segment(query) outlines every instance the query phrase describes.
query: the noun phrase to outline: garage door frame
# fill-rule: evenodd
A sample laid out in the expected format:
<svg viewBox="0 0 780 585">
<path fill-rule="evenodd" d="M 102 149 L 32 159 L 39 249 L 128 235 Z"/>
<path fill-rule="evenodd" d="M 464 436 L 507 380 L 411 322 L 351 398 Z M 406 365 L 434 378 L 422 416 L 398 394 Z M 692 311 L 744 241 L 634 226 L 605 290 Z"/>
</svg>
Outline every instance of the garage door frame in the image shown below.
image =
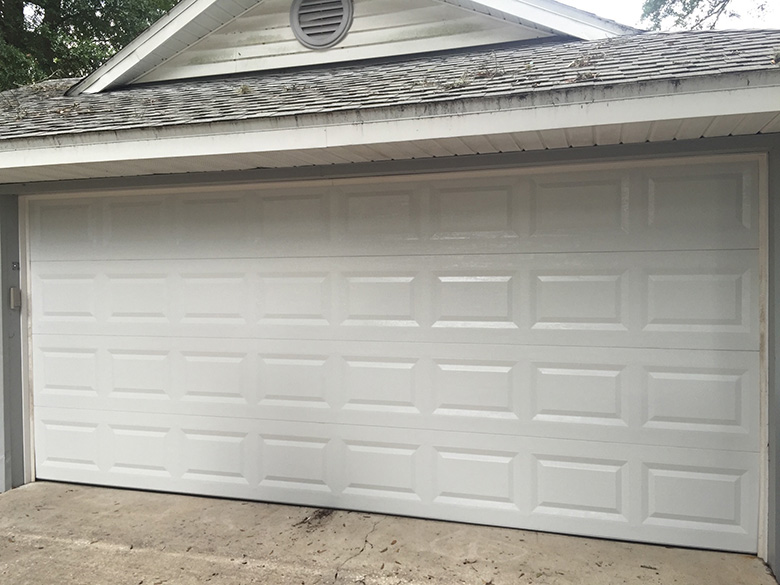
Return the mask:
<svg viewBox="0 0 780 585">
<path fill-rule="evenodd" d="M 746 160 L 757 161 L 759 165 L 760 237 L 759 253 L 760 271 L 760 311 L 761 315 L 760 386 L 761 465 L 759 507 L 759 556 L 767 558 L 770 512 L 768 447 L 769 435 L 769 370 L 767 337 L 768 333 L 769 286 L 769 175 L 767 153 L 753 152 L 743 154 L 725 154 L 693 155 L 685 159 L 686 163 Z M 31 331 L 28 325 L 29 320 L 25 304 L 22 317 L 23 392 L 25 399 L 24 425 L 25 481 L 33 481 L 35 476 L 32 402 L 33 398 L 32 385 Z M 557 168 L 569 168 L 581 170 L 593 170 L 601 167 L 613 169 L 615 165 L 640 167 L 657 164 L 669 164 L 671 157 L 661 155 L 641 159 L 627 158 L 606 162 L 595 160 L 587 162 L 570 161 L 556 164 Z M 29 198 L 36 196 L 31 193 L 21 197 L 19 206 L 21 282 L 26 283 L 26 290 L 30 291 L 28 208 Z M 99 192 L 109 196 L 138 194 L 147 191 L 150 185 L 135 187 L 125 187 L 85 189 L 82 196 L 91 197 Z M 223 183 L 203 186 L 192 181 L 177 185 L 156 187 L 155 191 L 161 194 L 194 189 L 206 191 L 224 187 Z M 331 178 L 307 179 L 299 182 L 314 187 L 320 181 L 349 181 L 349 178 L 335 176 Z M 517 165 L 530 173 L 538 169 L 549 170 L 551 163 L 540 165 Z M 422 175 L 438 172 L 421 170 L 403 172 L 403 165 L 398 165 L 398 170 L 392 174 L 416 174 Z M 257 182 L 250 179 L 238 179 L 229 183 L 238 188 Z M 460 172 L 469 176 L 487 169 L 476 168 Z M 279 183 L 288 187 L 300 181 L 284 180 Z M 449 171 L 447 175 L 455 178 L 459 173 Z M 63 197 L 74 198 L 80 195 L 69 193 Z M 672 160 L 681 160 L 679 155 Z"/>
</svg>

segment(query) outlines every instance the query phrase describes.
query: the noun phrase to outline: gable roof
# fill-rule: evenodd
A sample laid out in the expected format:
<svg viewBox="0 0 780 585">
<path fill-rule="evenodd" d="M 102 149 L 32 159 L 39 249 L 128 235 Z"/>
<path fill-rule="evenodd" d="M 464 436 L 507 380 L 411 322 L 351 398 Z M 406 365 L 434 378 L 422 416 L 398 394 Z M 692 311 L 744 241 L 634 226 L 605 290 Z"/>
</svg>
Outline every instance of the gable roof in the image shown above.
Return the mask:
<svg viewBox="0 0 780 585">
<path fill-rule="evenodd" d="M 0 94 L 0 143 L 9 139 L 134 129 L 212 124 L 222 122 L 355 112 L 393 108 L 428 107 L 484 99 L 530 99 L 535 95 L 586 89 L 623 95 L 621 88 L 654 82 L 712 78 L 732 74 L 765 72 L 780 79 L 780 65 L 773 63 L 773 49 L 780 44 L 780 31 L 711 31 L 704 32 L 658 33 L 588 42 L 566 42 L 551 40 L 332 66 L 132 86 L 99 94 L 64 97 L 61 92 L 75 80 L 48 82 Z"/>
<path fill-rule="evenodd" d="M 254 8 L 264 6 L 264 0 L 183 0 L 167 14 L 105 64 L 69 90 L 69 95 L 93 93 L 134 83 L 187 49 Z M 429 0 L 436 3 L 453 6 L 476 13 L 487 18 L 500 20 L 517 26 L 539 30 L 540 36 L 555 35 L 586 39 L 598 39 L 638 32 L 632 28 L 565 5 L 553 0 Z M 252 63 L 253 68 L 268 68 Z"/>
<path fill-rule="evenodd" d="M 780 132 L 780 66 L 774 62 L 780 31 L 710 31 L 635 35 L 598 41 L 564 42 L 558 39 L 332 66 L 133 86 L 100 94 L 66 97 L 61 93 L 70 82 L 49 82 L 0 94 L 0 182 L 103 176 L 280 167 L 441 156 Z"/>
</svg>

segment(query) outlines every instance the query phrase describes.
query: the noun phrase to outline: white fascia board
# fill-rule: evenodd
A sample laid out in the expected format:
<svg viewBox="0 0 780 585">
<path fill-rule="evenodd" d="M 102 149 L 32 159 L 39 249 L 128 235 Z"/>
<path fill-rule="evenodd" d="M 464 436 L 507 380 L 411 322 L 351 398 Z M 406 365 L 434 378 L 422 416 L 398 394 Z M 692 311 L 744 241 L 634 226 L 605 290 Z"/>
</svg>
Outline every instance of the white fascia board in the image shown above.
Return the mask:
<svg viewBox="0 0 780 585">
<path fill-rule="evenodd" d="M 170 41 L 194 20 L 212 7 L 218 7 L 220 12 L 228 14 L 231 18 L 240 14 L 261 0 L 243 1 L 233 0 L 226 2 L 222 0 L 182 0 L 144 32 L 100 67 L 68 91 L 67 95 L 73 96 L 83 94 L 98 93 L 117 84 L 132 69 Z M 148 70 L 159 63 L 149 63 Z"/>
<path fill-rule="evenodd" d="M 479 4 L 493 10 L 506 13 L 560 33 L 584 40 L 596 40 L 640 32 L 636 29 L 557 2 L 552 0 L 472 0 L 475 4 Z"/>
<path fill-rule="evenodd" d="M 677 93 L 653 94 L 652 88 L 642 87 L 646 94 L 626 95 L 618 99 L 595 99 L 584 91 L 576 95 L 548 95 L 545 103 L 532 99 L 514 107 L 508 105 L 489 110 L 397 118 L 361 119 L 349 113 L 284 119 L 242 121 L 198 126 L 185 126 L 59 136 L 34 139 L 9 141 L 8 150 L 0 151 L 0 171 L 61 165 L 190 158 L 196 160 L 201 157 L 295 151 L 442 139 L 457 137 L 501 135 L 509 133 L 573 129 L 639 123 L 761 113 L 780 113 L 780 84 Z"/>
</svg>

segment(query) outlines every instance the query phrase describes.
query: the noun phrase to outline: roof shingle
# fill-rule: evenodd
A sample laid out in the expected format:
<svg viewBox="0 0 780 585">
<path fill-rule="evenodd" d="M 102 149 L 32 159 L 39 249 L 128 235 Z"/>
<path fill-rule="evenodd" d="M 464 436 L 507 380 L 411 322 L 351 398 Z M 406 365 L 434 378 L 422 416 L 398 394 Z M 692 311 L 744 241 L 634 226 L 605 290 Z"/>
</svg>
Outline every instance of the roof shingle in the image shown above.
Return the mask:
<svg viewBox="0 0 780 585">
<path fill-rule="evenodd" d="M 62 94 L 78 80 L 55 80 L 0 93 L 0 141 L 21 138 L 178 125 L 186 125 L 440 103 L 489 97 L 512 97 L 579 87 L 613 86 L 648 81 L 678 80 L 735 73 L 774 71 L 780 76 L 780 64 L 774 61 L 780 49 L 780 30 L 754 30 L 750 31 L 712 31 L 632 35 L 597 41 L 548 40 L 392 59 L 213 78 L 207 78 L 134 86 L 97 94 L 66 97 Z"/>
</svg>

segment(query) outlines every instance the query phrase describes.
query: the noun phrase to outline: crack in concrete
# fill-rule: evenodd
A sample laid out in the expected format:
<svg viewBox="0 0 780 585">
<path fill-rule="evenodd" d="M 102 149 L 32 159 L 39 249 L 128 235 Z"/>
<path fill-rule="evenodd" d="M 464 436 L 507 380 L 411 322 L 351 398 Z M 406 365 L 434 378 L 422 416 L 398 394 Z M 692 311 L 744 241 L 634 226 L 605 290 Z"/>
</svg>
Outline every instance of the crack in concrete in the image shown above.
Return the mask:
<svg viewBox="0 0 780 585">
<path fill-rule="evenodd" d="M 376 531 L 377 527 L 381 521 L 381 519 L 374 522 L 372 529 L 368 532 L 364 538 L 363 544 L 360 550 L 342 562 L 337 568 L 334 576 L 333 585 L 337 584 L 340 572 L 346 564 L 353 560 L 359 556 L 365 551 L 367 546 L 371 546 L 373 549 L 373 544 L 368 541 L 369 537 Z"/>
</svg>

